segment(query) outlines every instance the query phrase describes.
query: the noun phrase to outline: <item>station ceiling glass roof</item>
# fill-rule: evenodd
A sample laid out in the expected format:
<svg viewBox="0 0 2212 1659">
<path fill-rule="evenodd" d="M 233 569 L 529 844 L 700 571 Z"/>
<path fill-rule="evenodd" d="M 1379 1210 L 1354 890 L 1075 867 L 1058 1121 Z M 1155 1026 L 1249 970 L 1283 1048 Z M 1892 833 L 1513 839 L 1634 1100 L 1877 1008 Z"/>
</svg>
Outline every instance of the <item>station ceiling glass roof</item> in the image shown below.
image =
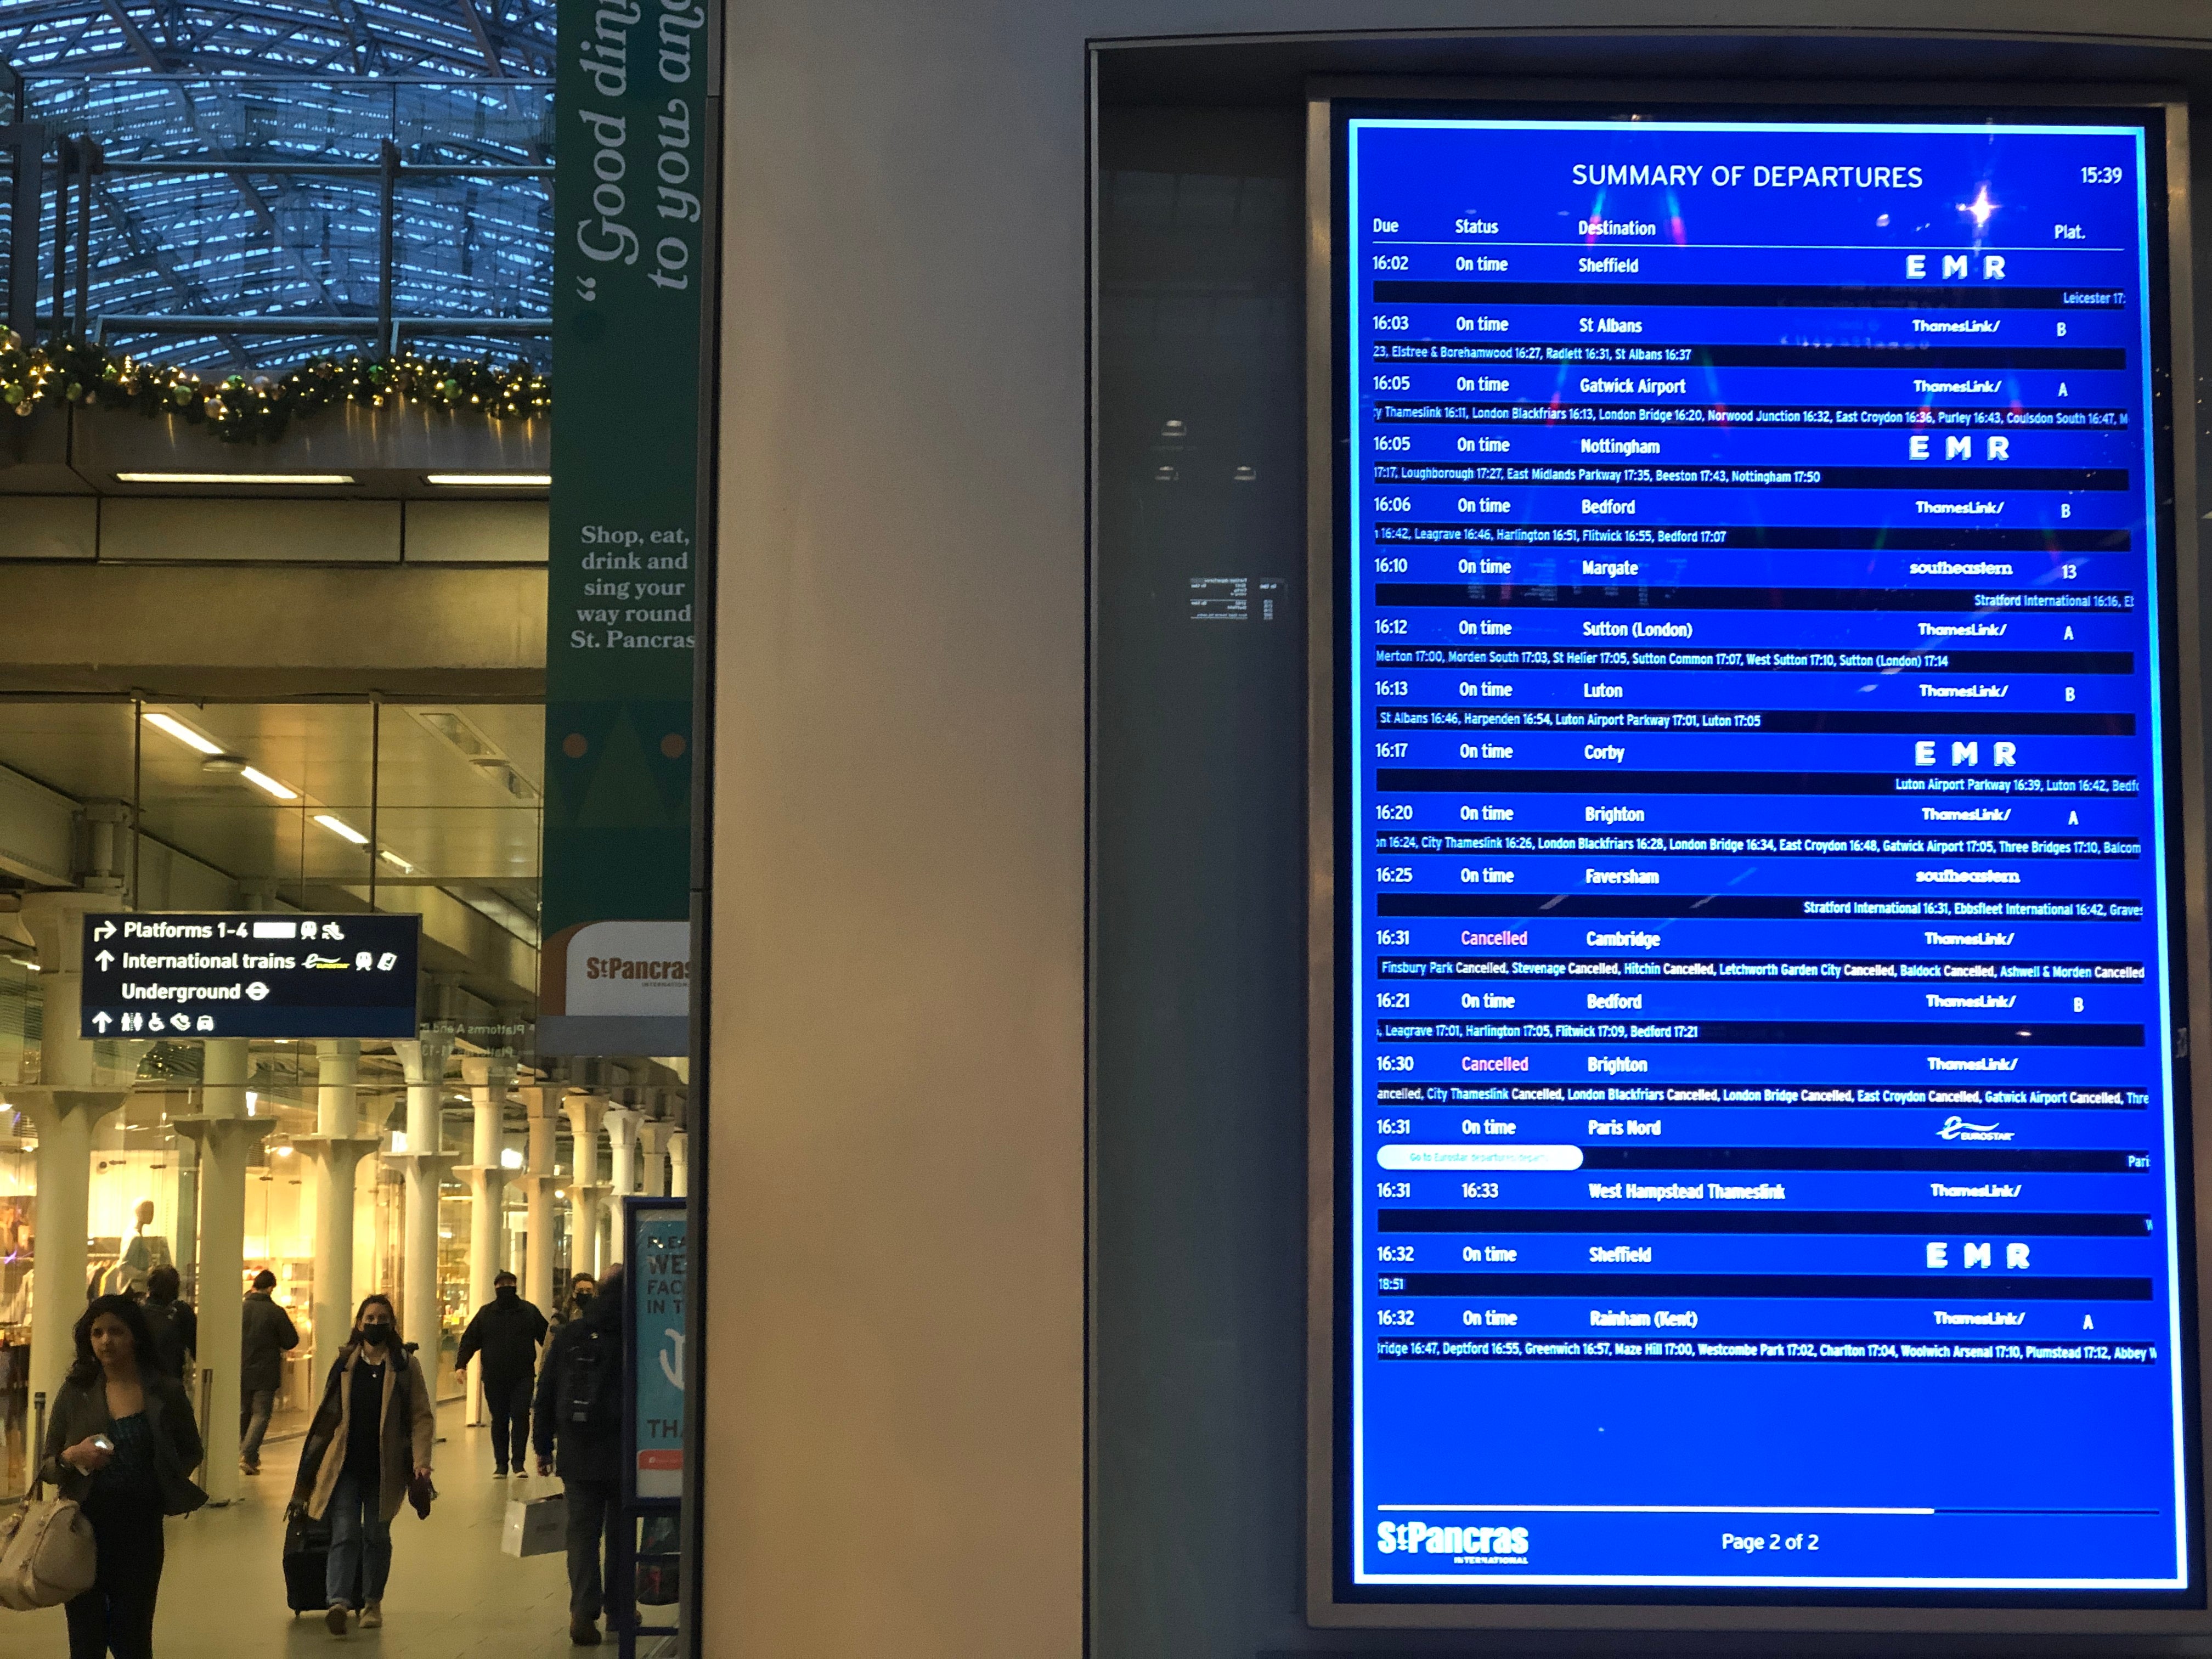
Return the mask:
<svg viewBox="0 0 2212 1659">
<path fill-rule="evenodd" d="M 367 347 L 381 282 L 380 185 L 374 177 L 319 175 L 316 166 L 374 164 L 388 138 L 410 166 L 541 167 L 550 161 L 554 0 L 0 0 L 0 58 L 23 79 L 29 117 L 52 137 L 96 138 L 111 167 L 94 187 L 89 313 L 110 344 L 212 373 L 267 370 Z M 526 330 L 546 315 L 550 272 L 550 180 L 510 174 L 402 177 L 393 239 L 393 313 L 403 320 L 443 319 L 409 342 L 426 349 L 544 362 L 544 338 Z M 51 313 L 53 215 L 51 151 L 40 234 L 42 313 Z M 299 333 L 223 331 L 213 319 L 278 320 L 298 316 Z M 143 319 L 210 318 L 205 331 L 146 324 Z M 454 331 L 474 319 L 508 325 L 478 336 Z M 328 318 L 350 319 L 352 331 L 312 325 Z"/>
<path fill-rule="evenodd" d="M 236 74 L 305 76 L 544 76 L 552 72 L 555 0 L 242 0 L 228 4 L 196 0 L 6 0 L 0 3 L 0 55 L 21 72 L 58 71 L 79 75 L 156 72 L 198 76 Z"/>
</svg>

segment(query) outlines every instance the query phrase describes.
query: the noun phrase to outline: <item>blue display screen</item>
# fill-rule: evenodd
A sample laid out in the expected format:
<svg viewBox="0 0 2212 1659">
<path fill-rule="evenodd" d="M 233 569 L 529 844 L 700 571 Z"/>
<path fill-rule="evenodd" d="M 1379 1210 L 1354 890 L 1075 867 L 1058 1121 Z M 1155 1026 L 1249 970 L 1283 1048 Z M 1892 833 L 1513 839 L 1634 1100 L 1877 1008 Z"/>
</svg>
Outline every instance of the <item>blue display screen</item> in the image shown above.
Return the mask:
<svg viewBox="0 0 2212 1659">
<path fill-rule="evenodd" d="M 1491 118 L 1491 106 L 1337 106 L 1339 1129 L 1339 1593 L 1358 1600 L 1727 1599 L 2193 1600 L 2186 1096 L 2179 1093 L 2171 566 L 2160 514 L 2165 137 L 2155 112 L 1996 119 Z"/>
</svg>

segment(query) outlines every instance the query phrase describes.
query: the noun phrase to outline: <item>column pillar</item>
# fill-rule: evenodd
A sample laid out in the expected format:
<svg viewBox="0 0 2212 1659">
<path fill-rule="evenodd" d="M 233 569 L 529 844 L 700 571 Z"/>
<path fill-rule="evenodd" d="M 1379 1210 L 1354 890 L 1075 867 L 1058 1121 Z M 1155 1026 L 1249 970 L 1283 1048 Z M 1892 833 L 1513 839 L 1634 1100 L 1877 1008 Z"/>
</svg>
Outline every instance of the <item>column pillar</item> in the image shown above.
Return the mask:
<svg viewBox="0 0 2212 1659">
<path fill-rule="evenodd" d="M 38 1088 L 10 1088 L 10 1100 L 27 1111 L 40 1128 L 36 1159 L 38 1200 L 29 1389 L 47 1395 L 50 1407 L 74 1356 L 73 1327 L 83 1310 L 88 1269 L 88 1202 L 92 1142 L 98 1123 L 128 1098 L 128 1088 L 94 1088 L 97 1076 L 93 1043 L 80 1036 L 83 916 L 117 908 L 113 895 L 70 892 L 33 894 L 23 900 L 21 916 L 37 942 L 42 1002 L 42 1030 Z"/>
<path fill-rule="evenodd" d="M 688 1132 L 680 1126 L 673 1129 L 668 1139 L 669 1183 L 668 1196 L 678 1198 L 688 1198 L 688 1179 L 690 1170 L 688 1150 Z"/>
<path fill-rule="evenodd" d="M 649 1120 L 639 1125 L 639 1134 L 643 1153 L 641 1194 L 644 1196 L 658 1198 L 667 1195 L 667 1164 L 665 1153 L 674 1125 L 666 1120 Z"/>
<path fill-rule="evenodd" d="M 362 1134 L 358 1103 L 360 1042 L 354 1039 L 325 1039 L 318 1043 L 318 1133 L 297 1139 L 299 1151 L 312 1160 L 318 1170 L 316 1247 L 311 1321 L 315 1367 L 319 1373 L 337 1354 L 349 1334 L 354 1310 L 355 1194 L 359 1160 L 377 1150 L 377 1137 Z"/>
<path fill-rule="evenodd" d="M 407 1093 L 404 1134 L 405 1149 L 387 1154 L 387 1160 L 402 1170 L 405 1184 L 404 1220 L 402 1238 L 401 1335 L 418 1344 L 425 1376 L 434 1382 L 441 1369 L 441 1347 L 442 1308 L 438 1274 L 438 1220 L 441 1182 L 453 1160 L 443 1152 L 441 1133 L 444 1073 L 453 1042 L 450 1032 L 426 1028 L 416 1039 L 398 1042 L 394 1046 L 404 1069 Z"/>
<path fill-rule="evenodd" d="M 609 1241 L 603 1258 L 609 1267 L 623 1261 L 624 1247 L 622 1200 L 636 1193 L 636 1143 L 643 1114 L 633 1107 L 611 1107 L 604 1114 L 611 1150 L 611 1179 L 608 1208 Z"/>
<path fill-rule="evenodd" d="M 471 1314 L 493 1299 L 493 1280 L 499 1270 L 506 1176 L 501 1162 L 505 1107 L 516 1068 L 512 1057 L 465 1058 L 462 1070 L 471 1089 L 474 1108 L 471 1163 L 459 1170 L 470 1181 L 471 1194 L 469 1310 Z M 481 1358 L 471 1359 L 468 1378 L 465 1421 L 473 1427 L 484 1420 L 480 1384 Z"/>
<path fill-rule="evenodd" d="M 127 1099 L 126 1091 L 41 1088 L 9 1090 L 14 1103 L 27 1111 L 39 1130 L 36 1153 L 37 1202 L 35 1238 L 37 1274 L 33 1300 L 29 1389 L 47 1395 L 50 1408 L 74 1357 L 73 1328 L 85 1305 L 88 1272 L 88 1207 L 91 1152 L 98 1124 Z"/>
<path fill-rule="evenodd" d="M 555 1172 L 555 1142 L 564 1088 L 550 1084 L 524 1090 L 528 1135 L 524 1179 L 526 1202 L 524 1266 L 520 1276 L 520 1295 L 550 1316 L 554 1306 L 555 1215 L 553 1191 L 557 1177 Z"/>
<path fill-rule="evenodd" d="M 206 1462 L 199 1479 L 215 1504 L 226 1504 L 238 1498 L 244 1240 L 246 1171 L 258 1144 L 274 1123 L 247 1117 L 245 1099 L 251 1064 L 248 1042 L 243 1038 L 204 1039 L 200 1114 L 177 1121 L 176 1128 L 197 1140 L 201 1173 L 199 1243 L 199 1352 L 203 1371 L 214 1373 L 208 1389 L 209 1419 L 200 1425 L 206 1445 Z"/>
<path fill-rule="evenodd" d="M 571 1211 L 571 1257 L 568 1273 L 590 1273 L 596 1278 L 602 1269 L 599 1256 L 599 1221 L 603 1200 L 611 1188 L 599 1177 L 599 1136 L 607 1104 L 602 1097 L 573 1093 L 565 1103 L 572 1131 L 572 1167 L 568 1186 Z M 565 1296 L 566 1284 L 557 1288 Z"/>
<path fill-rule="evenodd" d="M 171 1155 L 173 1198 L 172 1255 L 180 1279 L 180 1297 L 196 1306 L 198 1298 L 198 1164 L 196 1144 L 188 1135 L 176 1134 Z"/>
</svg>

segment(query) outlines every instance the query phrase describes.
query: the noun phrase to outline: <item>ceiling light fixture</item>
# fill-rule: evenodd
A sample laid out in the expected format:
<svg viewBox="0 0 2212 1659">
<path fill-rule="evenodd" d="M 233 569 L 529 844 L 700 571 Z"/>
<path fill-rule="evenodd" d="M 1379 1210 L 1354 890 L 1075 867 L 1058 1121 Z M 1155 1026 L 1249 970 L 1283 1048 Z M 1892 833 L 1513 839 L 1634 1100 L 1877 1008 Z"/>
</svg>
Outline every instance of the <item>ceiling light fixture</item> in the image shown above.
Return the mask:
<svg viewBox="0 0 2212 1659">
<path fill-rule="evenodd" d="M 204 756 L 216 756 L 223 752 L 220 745 L 202 735 L 173 716 L 161 711 L 147 711 L 143 716 L 144 721 Z"/>
<path fill-rule="evenodd" d="M 356 482 L 352 475 L 339 473 L 228 473 L 153 471 L 129 471 L 115 474 L 118 483 L 171 485 L 254 486 L 316 486 L 351 485 Z"/>
<path fill-rule="evenodd" d="M 494 755 L 492 749 L 459 714 L 450 710 L 410 710 L 423 726 L 471 759 Z"/>
<path fill-rule="evenodd" d="M 333 815 L 325 813 L 314 815 L 313 822 L 355 845 L 368 845 L 368 837 Z"/>
<path fill-rule="evenodd" d="M 430 485 L 443 487 L 538 488 L 549 488 L 551 481 L 549 473 L 434 473 L 427 475 L 426 482 Z"/>
<path fill-rule="evenodd" d="M 404 873 L 411 875 L 416 872 L 416 866 L 389 848 L 381 848 L 379 853 L 379 859 L 399 870 Z"/>
<path fill-rule="evenodd" d="M 297 792 L 266 774 L 249 765 L 241 768 L 240 775 L 247 781 L 280 800 L 292 800 L 297 799 Z"/>
</svg>

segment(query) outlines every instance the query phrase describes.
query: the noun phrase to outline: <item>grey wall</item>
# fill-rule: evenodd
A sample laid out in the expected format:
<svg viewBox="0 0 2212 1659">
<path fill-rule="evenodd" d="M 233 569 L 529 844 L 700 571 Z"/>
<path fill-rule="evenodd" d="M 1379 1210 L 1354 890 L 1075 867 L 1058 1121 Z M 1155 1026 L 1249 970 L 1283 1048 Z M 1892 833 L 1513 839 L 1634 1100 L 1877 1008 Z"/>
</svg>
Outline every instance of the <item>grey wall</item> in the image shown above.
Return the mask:
<svg viewBox="0 0 2212 1659">
<path fill-rule="evenodd" d="M 2197 3 L 1832 3 L 1820 14 L 1843 33 L 1806 45 L 1592 40 L 1576 28 L 1753 27 L 1807 9 L 1747 0 L 1473 0 L 813 1 L 735 11 L 730 21 L 717 815 L 706 1484 L 708 1653 L 819 1659 L 1140 1659 L 1449 1648 L 1308 1633 L 1298 1613 L 1303 1160 L 1297 614 L 1274 624 L 1190 623 L 1188 577 L 1297 570 L 1296 234 L 1266 204 L 1295 165 L 1295 88 L 1308 66 L 1613 73 L 2196 77 L 2207 15 Z M 1228 220 L 1158 216 L 1155 185 L 1112 183 L 1101 222 L 1096 546 L 1087 546 L 1087 46 L 1106 38 L 1350 27 L 1549 29 L 1553 35 L 1328 49 L 1265 41 L 1233 54 L 1116 51 L 1104 78 L 1121 103 L 1218 112 L 1105 117 L 1095 137 L 1103 172 L 1242 180 Z M 1931 36 L 1884 45 L 1934 25 L 2033 36 L 2019 51 Z M 2089 28 L 2133 31 L 2143 45 L 2100 57 Z M 1179 459 L 1155 454 L 1167 418 L 1187 422 Z M 1188 211 L 1220 213 L 1223 187 L 1201 184 Z"/>
<path fill-rule="evenodd" d="M 1300 1331 L 1304 1278 L 1304 709 L 1302 118 L 1294 110 L 1108 110 L 1100 122 L 1095 840 L 1095 1570 L 1097 1653 L 1165 1656 L 1248 1652 L 1253 1630 L 1281 1625 L 1283 1567 L 1296 1561 L 1300 1499 Z"/>
</svg>

